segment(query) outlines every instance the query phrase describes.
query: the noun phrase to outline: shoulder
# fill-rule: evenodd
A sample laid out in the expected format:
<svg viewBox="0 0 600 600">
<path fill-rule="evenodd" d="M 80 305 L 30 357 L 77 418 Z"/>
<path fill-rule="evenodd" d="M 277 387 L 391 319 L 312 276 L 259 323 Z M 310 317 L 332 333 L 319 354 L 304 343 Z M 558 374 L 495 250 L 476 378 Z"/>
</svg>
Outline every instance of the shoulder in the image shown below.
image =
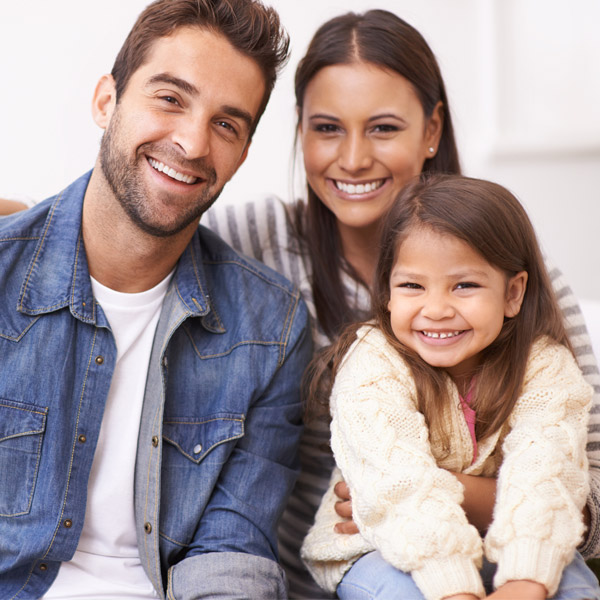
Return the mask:
<svg viewBox="0 0 600 600">
<path fill-rule="evenodd" d="M 270 196 L 249 202 L 232 204 L 222 204 L 216 203 L 202 218 L 202 224 L 216 233 L 238 251 L 261 260 L 264 248 L 278 241 L 282 242 L 288 239 L 290 228 L 290 213 L 291 207 L 275 197 Z"/>
<path fill-rule="evenodd" d="M 381 382 L 385 380 L 404 384 L 410 381 L 412 389 L 412 375 L 407 364 L 398 352 L 387 340 L 383 332 L 372 323 L 368 323 L 358 329 L 356 339 L 350 347 L 342 361 L 336 377 L 336 386 L 347 385 L 353 386 L 370 385 L 376 381 Z"/>
<path fill-rule="evenodd" d="M 576 380 L 578 381 L 584 379 L 573 355 L 569 349 L 563 345 L 558 343 L 549 337 L 543 336 L 536 340 L 532 346 L 529 354 L 524 382 L 525 386 L 529 385 L 533 380 L 546 381 L 550 384 L 562 381 Z"/>
</svg>

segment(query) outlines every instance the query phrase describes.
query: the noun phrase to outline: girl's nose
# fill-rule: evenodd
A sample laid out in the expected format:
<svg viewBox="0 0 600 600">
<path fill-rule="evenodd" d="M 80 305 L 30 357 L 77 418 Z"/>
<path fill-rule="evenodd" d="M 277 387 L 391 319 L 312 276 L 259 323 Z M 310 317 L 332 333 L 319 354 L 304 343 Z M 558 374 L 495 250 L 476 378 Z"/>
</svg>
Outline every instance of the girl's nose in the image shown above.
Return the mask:
<svg viewBox="0 0 600 600">
<path fill-rule="evenodd" d="M 453 317 L 455 313 L 454 308 L 445 294 L 428 294 L 421 312 L 423 316 L 432 320 L 436 320 L 437 321 Z"/>
</svg>

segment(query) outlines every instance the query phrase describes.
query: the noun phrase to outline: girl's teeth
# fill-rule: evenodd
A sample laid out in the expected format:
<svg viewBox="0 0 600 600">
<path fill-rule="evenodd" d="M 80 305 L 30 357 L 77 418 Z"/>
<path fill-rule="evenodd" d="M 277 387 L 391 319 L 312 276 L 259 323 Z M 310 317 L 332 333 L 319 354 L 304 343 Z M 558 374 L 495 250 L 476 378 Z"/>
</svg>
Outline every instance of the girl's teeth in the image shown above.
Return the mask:
<svg viewBox="0 0 600 600">
<path fill-rule="evenodd" d="M 172 178 L 178 181 L 183 182 L 189 184 L 193 184 L 197 182 L 197 178 L 187 175 L 178 172 L 172 168 L 165 165 L 161 162 L 154 160 L 156 159 L 149 158 L 148 160 L 152 167 L 158 171 L 163 173 Z"/>
<path fill-rule="evenodd" d="M 335 184 L 338 189 L 343 192 L 352 195 L 358 195 L 362 194 L 369 193 L 377 189 L 383 185 L 384 180 L 379 180 L 363 184 L 347 184 L 343 182 L 339 181 L 335 181 Z"/>
<path fill-rule="evenodd" d="M 453 337 L 458 335 L 462 332 L 458 331 L 442 333 L 432 332 L 423 331 L 422 333 L 427 337 L 429 337 L 435 339 L 444 339 Z"/>
</svg>

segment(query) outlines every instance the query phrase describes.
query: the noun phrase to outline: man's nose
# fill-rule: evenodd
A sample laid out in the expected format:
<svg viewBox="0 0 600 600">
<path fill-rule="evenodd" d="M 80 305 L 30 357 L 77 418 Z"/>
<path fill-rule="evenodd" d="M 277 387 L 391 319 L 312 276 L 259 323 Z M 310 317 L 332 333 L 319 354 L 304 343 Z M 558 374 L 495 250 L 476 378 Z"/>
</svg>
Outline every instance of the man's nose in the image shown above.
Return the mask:
<svg viewBox="0 0 600 600">
<path fill-rule="evenodd" d="M 182 151 L 186 159 L 192 160 L 193 159 L 206 157 L 210 154 L 211 124 L 209 120 L 200 115 L 196 117 L 183 118 L 179 120 L 173 133 L 172 140 Z"/>
</svg>

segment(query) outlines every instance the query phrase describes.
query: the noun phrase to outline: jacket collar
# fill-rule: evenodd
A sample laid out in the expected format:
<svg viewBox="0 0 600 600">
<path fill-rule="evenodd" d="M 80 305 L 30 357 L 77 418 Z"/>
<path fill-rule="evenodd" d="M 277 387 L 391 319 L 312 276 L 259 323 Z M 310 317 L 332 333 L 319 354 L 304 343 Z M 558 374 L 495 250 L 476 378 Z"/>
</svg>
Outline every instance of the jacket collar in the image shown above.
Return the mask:
<svg viewBox="0 0 600 600">
<path fill-rule="evenodd" d="M 81 227 L 83 200 L 91 175 L 91 170 L 61 192 L 52 203 L 40 237 L 22 283 L 18 306 L 20 312 L 30 315 L 38 315 L 55 311 L 68 306 L 72 315 L 79 320 L 101 326 L 105 324 L 103 316 L 97 323 L 98 315 L 94 301 Z M 202 322 L 206 329 L 216 332 L 225 331 L 216 312 L 211 311 L 212 304 L 208 289 L 208 284 L 203 264 L 200 237 L 197 230 L 178 262 L 172 287 L 178 298 L 186 315 L 203 317 Z"/>
</svg>

